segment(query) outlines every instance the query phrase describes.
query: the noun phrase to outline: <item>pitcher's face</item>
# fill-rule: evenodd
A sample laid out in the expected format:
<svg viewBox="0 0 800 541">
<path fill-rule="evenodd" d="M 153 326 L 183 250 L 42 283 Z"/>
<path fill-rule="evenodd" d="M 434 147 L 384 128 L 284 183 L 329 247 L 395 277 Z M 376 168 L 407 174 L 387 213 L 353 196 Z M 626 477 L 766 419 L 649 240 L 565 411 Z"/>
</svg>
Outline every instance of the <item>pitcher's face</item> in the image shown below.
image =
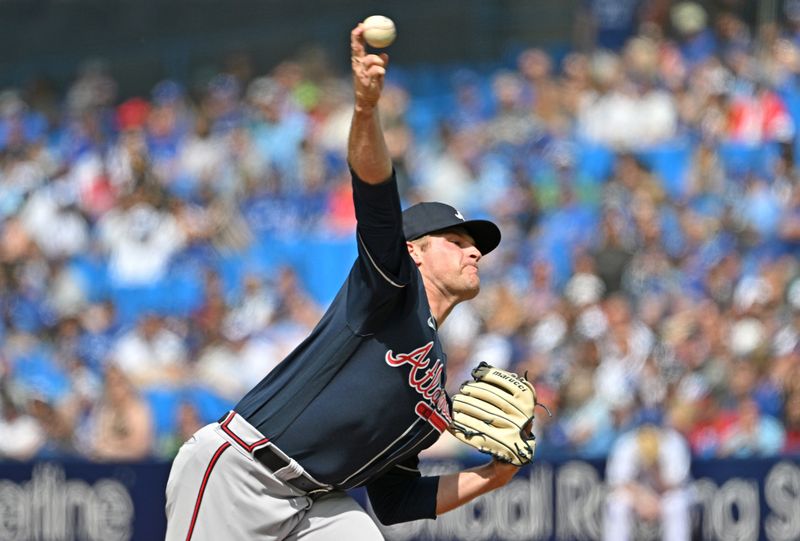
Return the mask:
<svg viewBox="0 0 800 541">
<path fill-rule="evenodd" d="M 418 268 L 426 280 L 444 293 L 455 296 L 461 300 L 467 300 L 475 297 L 480 290 L 480 279 L 478 265 L 482 255 L 475 245 L 474 239 L 463 229 L 458 228 L 430 234 L 428 243 L 419 252 Z"/>
</svg>

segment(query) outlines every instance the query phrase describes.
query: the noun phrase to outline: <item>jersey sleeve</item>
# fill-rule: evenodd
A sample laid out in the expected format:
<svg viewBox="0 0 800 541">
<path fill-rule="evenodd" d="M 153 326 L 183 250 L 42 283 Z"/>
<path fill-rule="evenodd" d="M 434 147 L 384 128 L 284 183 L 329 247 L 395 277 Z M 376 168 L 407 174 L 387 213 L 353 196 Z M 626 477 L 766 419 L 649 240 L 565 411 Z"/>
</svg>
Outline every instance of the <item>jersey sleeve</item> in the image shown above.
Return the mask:
<svg viewBox="0 0 800 541">
<path fill-rule="evenodd" d="M 367 493 L 376 516 L 382 524 L 387 525 L 421 519 L 435 519 L 439 477 L 422 477 L 418 469 L 418 460 L 415 456 L 403 463 L 396 465 L 382 476 L 366 485 Z"/>
<path fill-rule="evenodd" d="M 366 321 L 379 321 L 381 311 L 390 311 L 395 300 L 399 298 L 412 279 L 413 273 L 412 261 L 407 250 L 402 224 L 402 211 L 394 171 L 389 179 L 382 183 L 373 185 L 363 182 L 351 169 L 355 211 L 357 222 L 356 234 L 358 258 L 348 278 L 348 323 L 361 330 Z"/>
</svg>

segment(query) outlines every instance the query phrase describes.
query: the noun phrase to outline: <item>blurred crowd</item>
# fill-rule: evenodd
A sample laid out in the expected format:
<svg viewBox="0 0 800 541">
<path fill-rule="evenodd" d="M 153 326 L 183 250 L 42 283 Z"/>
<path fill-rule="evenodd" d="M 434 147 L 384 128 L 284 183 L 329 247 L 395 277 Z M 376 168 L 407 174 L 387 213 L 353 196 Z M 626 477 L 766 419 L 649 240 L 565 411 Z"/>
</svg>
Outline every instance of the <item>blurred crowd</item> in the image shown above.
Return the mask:
<svg viewBox="0 0 800 541">
<path fill-rule="evenodd" d="M 786 1 L 777 23 L 757 25 L 737 3 L 654 2 L 665 9 L 646 11 L 643 2 L 604 2 L 629 11 L 609 13 L 601 1 L 587 2 L 596 39 L 562 54 L 527 48 L 502 66 L 392 66 L 380 109 L 404 202 L 439 200 L 500 223 L 504 241 L 482 263 L 482 294 L 454 311 L 441 331 L 448 353 L 448 388 L 453 392 L 480 360 L 529 375 L 553 416 L 538 412 L 538 456 L 606 457 L 622 434 L 643 423 L 667 426 L 684 437 L 694 457 L 773 456 L 800 452 L 800 186 L 796 161 L 800 115 L 800 2 Z M 320 296 L 293 263 L 319 264 L 305 243 L 353 243 L 355 225 L 345 152 L 352 100 L 348 74 L 332 72 L 319 51 L 289 59 L 265 73 L 256 73 L 247 55 L 231 56 L 218 71 L 194 82 L 160 80 L 148 95 L 123 98 L 107 64 L 89 61 L 62 91 L 42 80 L 0 94 L 0 458 L 81 456 L 100 461 L 168 457 L 202 424 L 215 420 L 305 337 L 332 297 Z M 445 441 L 434 453 L 470 452 Z M 282 259 L 279 247 L 296 246 L 292 258 Z"/>
</svg>

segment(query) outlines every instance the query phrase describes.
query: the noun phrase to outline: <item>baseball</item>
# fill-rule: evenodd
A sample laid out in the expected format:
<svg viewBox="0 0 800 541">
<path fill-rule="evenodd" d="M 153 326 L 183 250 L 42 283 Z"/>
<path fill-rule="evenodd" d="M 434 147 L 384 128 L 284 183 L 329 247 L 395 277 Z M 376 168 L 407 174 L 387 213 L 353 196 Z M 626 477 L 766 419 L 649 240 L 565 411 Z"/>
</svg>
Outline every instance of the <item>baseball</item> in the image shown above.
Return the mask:
<svg viewBox="0 0 800 541">
<path fill-rule="evenodd" d="M 363 35 L 367 43 L 374 48 L 383 48 L 389 46 L 394 40 L 396 36 L 396 31 L 395 26 L 392 20 L 384 16 L 378 15 L 373 15 L 366 18 L 363 22 L 364 31 Z"/>
</svg>

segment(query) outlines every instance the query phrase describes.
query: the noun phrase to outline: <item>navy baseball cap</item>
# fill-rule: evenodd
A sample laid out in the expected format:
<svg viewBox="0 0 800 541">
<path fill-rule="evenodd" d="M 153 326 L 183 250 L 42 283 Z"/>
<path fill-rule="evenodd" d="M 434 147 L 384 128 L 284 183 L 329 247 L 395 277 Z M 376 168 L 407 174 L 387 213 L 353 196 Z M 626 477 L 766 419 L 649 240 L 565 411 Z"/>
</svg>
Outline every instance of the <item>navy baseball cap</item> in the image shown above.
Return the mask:
<svg viewBox="0 0 800 541">
<path fill-rule="evenodd" d="M 403 228 L 407 242 L 429 234 L 456 227 L 464 228 L 474 240 L 476 246 L 483 256 L 497 247 L 501 239 L 500 229 L 493 222 L 486 220 L 466 220 L 458 210 L 451 206 L 440 202 L 422 202 L 414 205 L 403 211 Z"/>
</svg>

